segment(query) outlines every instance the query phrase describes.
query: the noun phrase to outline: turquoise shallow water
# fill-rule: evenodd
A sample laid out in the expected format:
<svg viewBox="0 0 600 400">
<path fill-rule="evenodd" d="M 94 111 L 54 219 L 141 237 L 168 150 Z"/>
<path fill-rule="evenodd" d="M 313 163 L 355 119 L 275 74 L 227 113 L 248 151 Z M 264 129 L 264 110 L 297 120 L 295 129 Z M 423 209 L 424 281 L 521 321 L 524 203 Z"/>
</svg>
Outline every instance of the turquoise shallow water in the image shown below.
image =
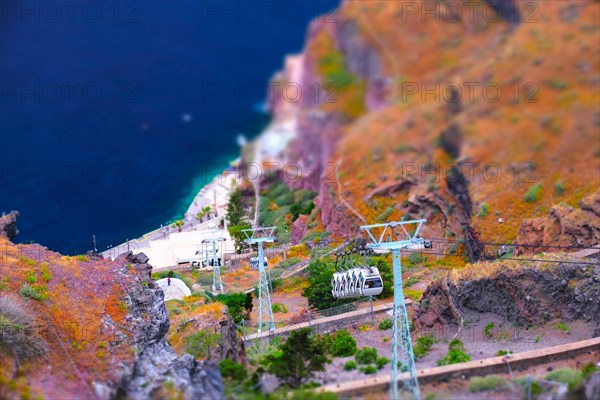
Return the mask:
<svg viewBox="0 0 600 400">
<path fill-rule="evenodd" d="M 21 210 L 19 242 L 34 241 L 64 253 L 79 253 L 91 249 L 92 235 L 96 235 L 100 250 L 153 229 L 184 213 L 197 191 L 219 171 L 206 172 L 205 164 L 230 161 L 238 156 L 237 134 L 254 137 L 267 122 L 259 106 L 265 99 L 266 84 L 274 72 L 281 68 L 285 54 L 301 50 L 309 21 L 315 16 L 333 8 L 337 2 L 282 2 L 269 14 L 270 0 L 252 2 L 261 14 L 252 14 L 245 1 L 193 1 L 189 0 L 109 2 L 82 1 L 71 11 L 60 6 L 64 2 L 51 2 L 60 12 L 41 1 L 27 1 L 28 9 L 7 9 L 5 1 L 0 3 L 0 211 Z"/>
</svg>

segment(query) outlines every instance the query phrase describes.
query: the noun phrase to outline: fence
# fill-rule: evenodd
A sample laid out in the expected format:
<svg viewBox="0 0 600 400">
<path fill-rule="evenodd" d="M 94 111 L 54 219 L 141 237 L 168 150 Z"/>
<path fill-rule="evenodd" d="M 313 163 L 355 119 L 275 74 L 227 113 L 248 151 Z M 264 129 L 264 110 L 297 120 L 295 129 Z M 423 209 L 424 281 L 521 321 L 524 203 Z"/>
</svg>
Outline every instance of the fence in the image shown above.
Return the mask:
<svg viewBox="0 0 600 400">
<path fill-rule="evenodd" d="M 372 325 L 376 324 L 375 315 L 392 309 L 392 303 L 384 303 L 376 299 L 366 297 L 351 303 L 324 310 L 315 311 L 307 310 L 298 314 L 290 319 L 275 321 L 275 330 L 258 335 L 256 323 L 243 320 L 238 324 L 238 328 L 241 332 L 245 341 L 249 341 L 264 337 L 286 336 L 294 330 L 306 327 L 311 328 L 315 333 L 322 334 L 346 328 L 350 326 L 357 328 L 363 325 Z"/>
</svg>

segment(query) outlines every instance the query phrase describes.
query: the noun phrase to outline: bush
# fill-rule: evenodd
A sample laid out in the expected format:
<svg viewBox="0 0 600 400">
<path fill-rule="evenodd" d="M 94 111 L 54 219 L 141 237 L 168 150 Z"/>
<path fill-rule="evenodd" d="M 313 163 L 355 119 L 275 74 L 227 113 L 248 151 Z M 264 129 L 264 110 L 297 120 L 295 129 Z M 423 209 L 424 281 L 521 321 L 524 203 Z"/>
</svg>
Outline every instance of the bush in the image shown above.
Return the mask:
<svg viewBox="0 0 600 400">
<path fill-rule="evenodd" d="M 247 372 L 242 364 L 233 361 L 229 359 L 223 359 L 219 364 L 220 371 L 223 378 L 228 378 L 236 381 L 240 381 L 244 380 L 247 376 Z"/>
<path fill-rule="evenodd" d="M 495 324 L 492 322 L 485 325 L 483 331 L 483 336 L 487 337 L 491 337 L 492 335 L 493 329 L 495 328 Z"/>
<path fill-rule="evenodd" d="M 416 360 L 425 357 L 435 342 L 436 342 L 434 334 L 429 334 L 420 337 L 415 340 L 415 344 L 413 350 L 414 355 Z"/>
<path fill-rule="evenodd" d="M 376 222 L 381 223 L 381 222 L 385 222 L 393 212 L 395 208 L 391 207 L 387 207 L 382 213 L 376 217 Z"/>
<path fill-rule="evenodd" d="M 421 254 L 414 252 L 413 251 L 408 257 L 409 264 L 413 265 L 417 265 L 423 261 L 427 259 L 426 258 L 421 256 Z"/>
<path fill-rule="evenodd" d="M 403 284 L 403 288 L 407 288 L 410 287 L 415 284 L 419 282 L 418 278 L 410 277 L 404 281 Z"/>
<path fill-rule="evenodd" d="M 558 180 L 560 181 L 556 181 L 554 185 L 555 191 L 558 195 L 563 195 L 564 193 L 564 186 L 562 182 L 562 181 Z"/>
<path fill-rule="evenodd" d="M 469 361 L 471 359 L 470 355 L 466 354 L 465 350 L 464 345 L 459 339 L 454 339 L 449 343 L 447 355 L 437 361 L 437 365 L 439 366 L 455 364 Z"/>
<path fill-rule="evenodd" d="M 582 374 L 585 380 L 586 379 L 589 377 L 589 376 L 598 371 L 598 369 L 594 363 L 592 362 L 585 364 L 582 368 Z"/>
<path fill-rule="evenodd" d="M 21 288 L 20 292 L 23 297 L 32 299 L 40 301 L 45 300 L 47 297 L 45 286 L 34 286 L 27 284 L 23 284 Z"/>
<path fill-rule="evenodd" d="M 525 193 L 524 197 L 524 201 L 527 202 L 532 203 L 538 201 L 540 196 L 542 187 L 540 183 L 536 183 L 536 184 L 529 188 L 527 192 Z"/>
<path fill-rule="evenodd" d="M 555 329 L 563 332 L 570 333 L 571 330 L 570 326 L 565 323 L 561 321 L 559 322 L 557 322 L 554 326 Z"/>
<path fill-rule="evenodd" d="M 287 313 L 288 311 L 288 310 L 285 304 L 279 303 L 275 303 L 272 305 L 272 309 L 273 313 Z"/>
<path fill-rule="evenodd" d="M 297 257 L 292 257 L 280 262 L 277 266 L 279 268 L 285 269 L 295 265 L 301 262 L 301 259 Z"/>
<path fill-rule="evenodd" d="M 355 357 L 357 363 L 360 364 L 364 365 L 371 364 L 376 362 L 378 356 L 376 348 L 366 347 L 357 351 Z"/>
<path fill-rule="evenodd" d="M 496 356 L 503 356 L 508 355 L 513 353 L 513 352 L 509 350 L 510 351 L 504 350 L 499 350 L 496 354 Z"/>
<path fill-rule="evenodd" d="M 475 376 L 470 378 L 468 387 L 469 391 L 474 392 L 488 391 L 500 389 L 507 387 L 507 381 L 500 377 L 493 375 L 483 377 L 479 377 Z"/>
<path fill-rule="evenodd" d="M 329 350 L 332 356 L 337 357 L 345 357 L 354 355 L 356 353 L 357 349 L 356 341 L 348 331 L 344 329 L 336 332 L 332 337 Z"/>
<path fill-rule="evenodd" d="M 385 357 L 381 356 L 382 357 L 378 357 L 375 363 L 375 364 L 378 370 L 382 368 L 390 362 L 390 359 L 389 359 Z"/>
<path fill-rule="evenodd" d="M 392 328 L 393 327 L 393 323 L 392 319 L 388 318 L 386 318 L 379 323 L 379 329 L 384 330 L 388 330 Z"/>
<path fill-rule="evenodd" d="M 361 368 L 360 371 L 366 374 L 374 374 L 377 372 L 377 368 L 371 365 L 367 365 L 367 366 Z"/>
<path fill-rule="evenodd" d="M 353 370 L 357 368 L 356 362 L 352 360 L 349 361 L 348 361 L 344 364 L 343 368 L 345 371 L 349 371 Z"/>
<path fill-rule="evenodd" d="M 563 383 L 568 385 L 569 390 L 572 391 L 582 384 L 584 380 L 582 372 L 574 369 L 568 368 L 561 368 L 550 372 L 546 375 L 545 379 L 551 381 Z"/>
<path fill-rule="evenodd" d="M 482 218 L 488 216 L 489 214 L 489 205 L 488 207 L 487 203 L 481 203 L 479 207 L 479 211 L 477 215 Z"/>
</svg>

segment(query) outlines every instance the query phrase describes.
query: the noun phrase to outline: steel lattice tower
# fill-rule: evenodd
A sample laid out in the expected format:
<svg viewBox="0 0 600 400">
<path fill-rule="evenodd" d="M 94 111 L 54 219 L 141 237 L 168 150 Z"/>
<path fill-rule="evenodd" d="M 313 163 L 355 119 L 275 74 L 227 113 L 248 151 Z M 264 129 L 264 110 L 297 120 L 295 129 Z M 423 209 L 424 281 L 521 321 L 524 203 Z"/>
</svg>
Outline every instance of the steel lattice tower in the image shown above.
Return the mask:
<svg viewBox="0 0 600 400">
<path fill-rule="evenodd" d="M 411 393 L 414 400 L 420 400 L 420 393 L 411 339 L 409 322 L 403 290 L 401 263 L 401 249 L 411 248 L 417 250 L 431 245 L 417 235 L 426 219 L 362 226 L 361 229 L 365 230 L 372 242 L 366 246 L 377 252 L 387 252 L 391 251 L 393 263 L 394 295 L 392 347 L 390 391 L 390 398 L 394 400 L 399 399 L 398 382 L 399 376 L 397 363 L 401 363 L 402 372 L 406 373 L 403 378 L 403 389 Z M 414 232 L 409 233 L 404 225 L 416 225 Z M 373 230 L 381 230 L 381 235 L 374 236 Z M 403 232 L 396 232 L 397 227 L 401 228 Z"/>
<path fill-rule="evenodd" d="M 258 250 L 259 279 L 258 292 L 258 298 L 259 302 L 257 326 L 259 335 L 261 334 L 264 326 L 269 331 L 273 331 L 275 327 L 270 297 L 268 271 L 264 264 L 263 243 L 273 242 L 277 239 L 274 236 L 275 227 L 269 227 L 267 228 L 256 228 L 241 230 L 248 238 L 244 241 L 249 244 L 257 244 Z"/>
<path fill-rule="evenodd" d="M 222 280 L 220 273 L 220 264 L 217 255 L 217 243 L 226 241 L 225 237 L 219 236 L 214 237 L 206 238 L 202 242 L 205 258 L 206 266 L 208 266 L 208 250 L 206 247 L 212 245 L 212 252 L 213 280 L 212 291 L 215 292 L 219 291 L 224 294 L 224 288 Z"/>
</svg>

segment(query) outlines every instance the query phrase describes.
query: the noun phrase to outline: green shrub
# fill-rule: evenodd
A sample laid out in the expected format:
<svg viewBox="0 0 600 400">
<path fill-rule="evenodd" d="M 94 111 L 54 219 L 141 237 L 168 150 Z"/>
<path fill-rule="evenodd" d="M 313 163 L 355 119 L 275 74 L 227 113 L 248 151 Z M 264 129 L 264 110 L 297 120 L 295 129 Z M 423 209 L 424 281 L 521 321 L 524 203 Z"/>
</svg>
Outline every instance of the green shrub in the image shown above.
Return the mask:
<svg viewBox="0 0 600 400">
<path fill-rule="evenodd" d="M 410 277 L 404 281 L 403 284 L 403 288 L 407 288 L 410 287 L 415 284 L 419 282 L 418 278 Z"/>
<path fill-rule="evenodd" d="M 421 254 L 414 252 L 408 256 L 408 260 L 411 265 L 416 265 L 426 260 L 426 258 L 421 256 Z"/>
<path fill-rule="evenodd" d="M 297 257 L 293 257 L 285 260 L 281 262 L 277 265 L 277 268 L 280 268 L 285 269 L 295 265 L 301 262 L 302 261 L 301 259 Z"/>
<path fill-rule="evenodd" d="M 204 274 L 200 274 L 197 279 L 197 283 L 201 286 L 211 286 L 213 282 L 213 275 Z"/>
<path fill-rule="evenodd" d="M 240 381 L 244 380 L 247 376 L 247 372 L 242 364 L 233 361 L 229 359 L 223 359 L 219 364 L 220 371 L 223 378 L 228 378 L 236 381 Z"/>
<path fill-rule="evenodd" d="M 489 214 L 489 205 L 488 207 L 487 203 L 481 203 L 479 207 L 479 211 L 477 215 L 482 218 L 488 216 Z"/>
<path fill-rule="evenodd" d="M 569 333 L 571 330 L 570 326 L 565 323 L 561 321 L 558 321 L 554 326 L 555 329 L 564 332 Z"/>
<path fill-rule="evenodd" d="M 484 326 L 483 332 L 483 336 L 487 337 L 491 337 L 493 332 L 494 327 L 495 329 L 495 325 L 492 321 Z"/>
<path fill-rule="evenodd" d="M 352 360 L 349 360 L 344 364 L 343 368 L 345 371 L 349 371 L 353 370 L 357 368 L 356 362 Z"/>
<path fill-rule="evenodd" d="M 418 359 L 425 357 L 433 345 L 436 341 L 435 337 L 432 333 L 427 335 L 424 335 L 416 339 L 414 344 L 413 351 L 415 358 Z"/>
<path fill-rule="evenodd" d="M 384 330 L 388 330 L 392 328 L 393 326 L 393 320 L 389 318 L 388 318 L 381 320 L 378 326 L 379 326 L 379 329 Z"/>
<path fill-rule="evenodd" d="M 48 297 L 44 286 L 32 286 L 28 284 L 25 284 L 21 286 L 20 292 L 23 297 L 32 299 L 40 301 L 44 300 Z"/>
<path fill-rule="evenodd" d="M 586 379 L 589 377 L 589 376 L 598 371 L 598 369 L 594 363 L 592 362 L 585 364 L 582 368 L 582 374 L 585 380 Z"/>
<path fill-rule="evenodd" d="M 375 363 L 375 364 L 378 370 L 382 368 L 389 363 L 390 363 L 390 359 L 389 359 L 385 357 L 381 356 L 379 357 L 378 357 Z"/>
<path fill-rule="evenodd" d="M 28 271 L 26 275 L 26 279 L 28 283 L 33 284 L 36 282 L 36 275 L 34 271 Z"/>
<path fill-rule="evenodd" d="M 437 361 L 438 366 L 448 365 L 466 362 L 471 359 L 470 355 L 466 354 L 464 344 L 458 339 L 452 339 L 449 344 L 447 355 Z"/>
<path fill-rule="evenodd" d="M 394 209 L 393 207 L 388 207 L 378 216 L 376 218 L 376 222 L 381 223 L 381 222 L 385 222 L 392 213 L 393 213 Z"/>
<path fill-rule="evenodd" d="M 378 356 L 376 348 L 368 347 L 364 347 L 356 352 L 355 358 L 357 363 L 363 365 L 371 364 L 376 362 Z"/>
<path fill-rule="evenodd" d="M 361 368 L 360 371 L 366 374 L 374 374 L 378 371 L 377 368 L 371 365 L 367 365 L 367 366 Z"/>
<path fill-rule="evenodd" d="M 470 392 L 476 392 L 497 390 L 506 388 L 508 384 L 506 380 L 500 377 L 493 375 L 483 377 L 479 377 L 475 376 L 470 378 L 468 388 Z"/>
<path fill-rule="evenodd" d="M 329 349 L 332 356 L 337 357 L 345 357 L 354 355 L 356 353 L 357 349 L 356 341 L 348 331 L 344 329 L 336 332 L 332 337 L 331 343 Z"/>
<path fill-rule="evenodd" d="M 532 379 L 531 382 L 530 387 L 531 399 L 537 400 L 542 392 L 542 388 L 539 382 Z M 528 388 L 527 379 L 523 377 L 523 378 L 514 379 L 514 383 L 522 387 L 522 399 L 528 399 Z"/>
<path fill-rule="evenodd" d="M 274 303 L 272 306 L 272 311 L 275 313 L 287 313 L 288 311 L 287 307 L 285 304 L 279 303 Z"/>
<path fill-rule="evenodd" d="M 499 350 L 496 354 L 496 356 L 503 356 L 508 355 L 513 353 L 512 351 L 508 350 L 509 351 L 505 350 Z"/>
<path fill-rule="evenodd" d="M 582 372 L 574 369 L 568 368 L 562 368 L 549 372 L 545 377 L 546 380 L 558 382 L 562 383 L 567 384 L 570 391 L 574 390 L 576 388 L 582 384 L 584 380 Z"/>
<path fill-rule="evenodd" d="M 526 202 L 533 203 L 538 201 L 540 197 L 542 187 L 540 183 L 536 183 L 535 185 L 531 186 L 525 194 L 524 197 L 524 201 Z"/>
<path fill-rule="evenodd" d="M 563 181 L 557 180 L 554 185 L 555 191 L 558 195 L 563 195 L 564 193 L 564 186 L 562 182 Z"/>
</svg>

